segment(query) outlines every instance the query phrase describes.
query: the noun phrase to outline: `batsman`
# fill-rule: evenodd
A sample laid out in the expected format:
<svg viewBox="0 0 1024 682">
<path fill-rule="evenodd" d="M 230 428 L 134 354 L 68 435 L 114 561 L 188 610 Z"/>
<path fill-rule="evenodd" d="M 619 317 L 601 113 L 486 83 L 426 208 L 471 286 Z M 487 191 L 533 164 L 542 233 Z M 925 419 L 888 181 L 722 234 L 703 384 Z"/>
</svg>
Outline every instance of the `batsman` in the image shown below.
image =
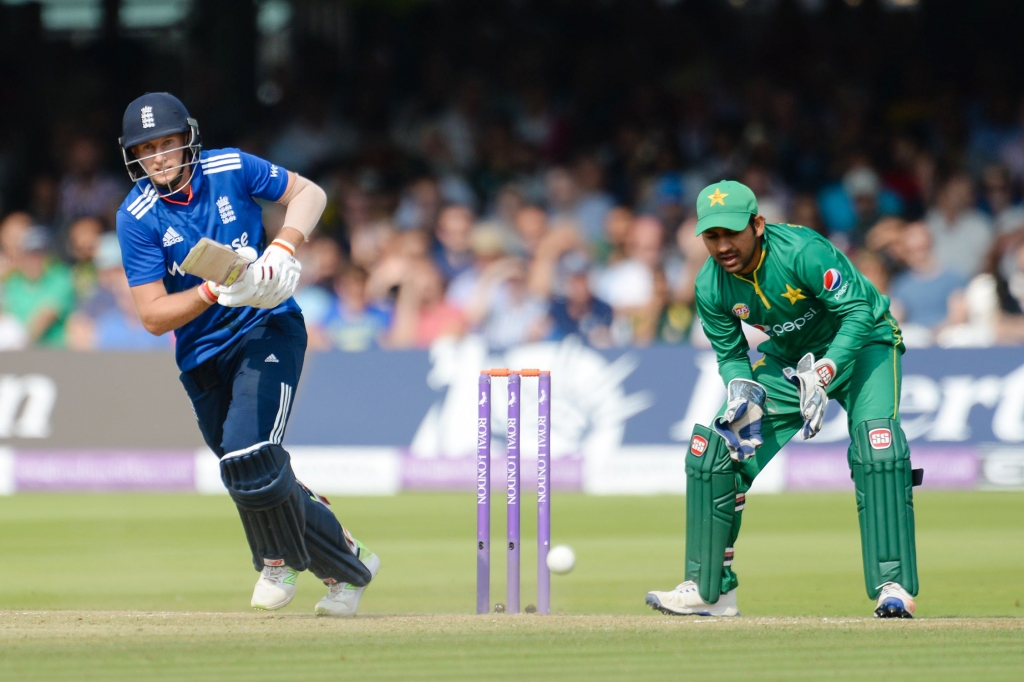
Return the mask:
<svg viewBox="0 0 1024 682">
<path fill-rule="evenodd" d="M 847 454 L 856 493 L 866 590 L 879 618 L 911 618 L 918 589 L 912 486 L 921 483 L 922 470 L 912 470 L 908 445 L 900 424 L 901 357 L 905 349 L 899 328 L 889 311 L 889 301 L 855 269 L 847 257 L 813 230 L 789 224 L 766 224 L 752 190 L 736 181 L 723 181 L 705 188 L 697 199 L 698 233 L 711 254 L 696 280 L 697 309 L 705 331 L 717 355 L 719 371 L 727 387 L 727 400 L 710 427 L 695 425 L 686 458 L 687 513 L 685 581 L 671 591 L 647 593 L 646 604 L 669 615 L 737 616 L 737 578 L 732 566 L 747 489 L 776 453 L 797 433 L 805 441 L 820 432 L 829 400 L 837 400 L 847 413 L 851 442 Z M 751 365 L 742 326 L 743 321 L 769 336 L 757 349 L 763 356 Z"/>
</svg>

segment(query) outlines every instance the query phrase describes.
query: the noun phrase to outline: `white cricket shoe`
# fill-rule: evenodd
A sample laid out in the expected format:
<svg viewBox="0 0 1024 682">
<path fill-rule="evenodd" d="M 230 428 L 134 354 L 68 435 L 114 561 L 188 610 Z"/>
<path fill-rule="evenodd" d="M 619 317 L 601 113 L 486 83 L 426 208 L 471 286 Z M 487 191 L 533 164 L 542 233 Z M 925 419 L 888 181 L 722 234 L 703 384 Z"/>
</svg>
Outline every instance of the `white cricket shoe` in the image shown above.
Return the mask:
<svg viewBox="0 0 1024 682">
<path fill-rule="evenodd" d="M 253 608 L 261 610 L 276 610 L 282 608 L 292 601 L 295 594 L 297 571 L 283 564 L 278 566 L 265 565 L 255 586 L 251 602 Z"/>
<path fill-rule="evenodd" d="M 652 608 L 668 615 L 689 615 L 731 617 L 740 615 L 738 610 L 735 589 L 721 595 L 717 603 L 708 604 L 700 597 L 697 585 L 694 581 L 685 581 L 671 591 L 663 592 L 648 592 L 645 601 Z"/>
<path fill-rule="evenodd" d="M 878 618 L 913 618 L 915 607 L 913 599 L 897 582 L 887 582 L 882 585 L 874 615 Z"/>
<path fill-rule="evenodd" d="M 315 605 L 314 612 L 316 616 L 350 617 L 356 615 L 359 603 L 366 586 L 359 587 L 343 582 L 329 584 L 328 594 Z M 369 550 L 360 542 L 356 540 L 358 554 L 359 558 L 369 570 L 372 580 L 377 574 L 381 566 L 381 562 L 378 556 Z"/>
</svg>

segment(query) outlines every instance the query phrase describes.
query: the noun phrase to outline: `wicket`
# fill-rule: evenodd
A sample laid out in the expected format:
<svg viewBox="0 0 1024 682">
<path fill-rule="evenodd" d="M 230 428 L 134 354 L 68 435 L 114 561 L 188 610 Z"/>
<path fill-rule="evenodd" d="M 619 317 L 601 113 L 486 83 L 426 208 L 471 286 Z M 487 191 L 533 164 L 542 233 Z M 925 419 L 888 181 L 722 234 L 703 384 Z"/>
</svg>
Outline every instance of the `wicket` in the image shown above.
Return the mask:
<svg viewBox="0 0 1024 682">
<path fill-rule="evenodd" d="M 520 612 L 520 443 L 521 439 L 520 416 L 521 378 L 538 377 L 538 536 L 537 613 L 550 614 L 550 572 L 547 566 L 547 556 L 550 545 L 550 427 L 551 381 L 550 372 L 537 369 L 512 370 L 500 368 L 480 371 L 479 385 L 477 436 L 477 614 L 489 612 L 490 590 L 490 459 L 491 377 L 508 377 L 508 400 L 506 478 L 507 538 L 507 581 L 506 612 L 515 614 Z"/>
</svg>

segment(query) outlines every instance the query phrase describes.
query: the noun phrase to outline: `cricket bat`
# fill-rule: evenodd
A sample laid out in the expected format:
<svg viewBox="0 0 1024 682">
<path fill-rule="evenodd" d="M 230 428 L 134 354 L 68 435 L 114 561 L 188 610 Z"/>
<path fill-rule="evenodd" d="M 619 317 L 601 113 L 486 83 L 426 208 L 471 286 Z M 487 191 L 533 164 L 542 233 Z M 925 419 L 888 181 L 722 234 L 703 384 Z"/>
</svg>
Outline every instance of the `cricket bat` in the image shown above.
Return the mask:
<svg viewBox="0 0 1024 682">
<path fill-rule="evenodd" d="M 250 262 L 230 247 L 204 237 L 192 248 L 181 265 L 181 269 L 187 273 L 226 286 L 232 285 L 241 276 Z"/>
</svg>

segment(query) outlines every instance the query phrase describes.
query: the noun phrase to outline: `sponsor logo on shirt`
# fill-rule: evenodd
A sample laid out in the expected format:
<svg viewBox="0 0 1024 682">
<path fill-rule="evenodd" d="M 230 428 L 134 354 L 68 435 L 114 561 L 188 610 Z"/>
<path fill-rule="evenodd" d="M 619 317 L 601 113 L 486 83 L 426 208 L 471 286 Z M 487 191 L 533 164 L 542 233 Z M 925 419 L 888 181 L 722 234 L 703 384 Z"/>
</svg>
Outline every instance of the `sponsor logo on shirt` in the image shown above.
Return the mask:
<svg viewBox="0 0 1024 682">
<path fill-rule="evenodd" d="M 733 314 L 742 320 L 748 319 L 750 313 L 750 309 L 746 303 L 738 303 L 733 306 L 732 311 Z"/>
<path fill-rule="evenodd" d="M 691 441 L 690 452 L 697 457 L 701 457 L 704 453 L 708 445 L 707 439 L 699 435 L 694 435 Z"/>
<path fill-rule="evenodd" d="M 279 170 L 278 166 L 272 164 L 270 167 L 270 177 L 274 178 L 278 177 Z"/>
<path fill-rule="evenodd" d="M 184 241 L 184 238 L 172 227 L 168 227 L 164 234 L 162 239 L 163 247 L 167 248 L 176 244 Z"/>
<path fill-rule="evenodd" d="M 891 431 L 886 428 L 880 428 L 869 431 L 868 437 L 872 448 L 878 450 L 886 449 L 891 446 L 892 436 Z"/>
<path fill-rule="evenodd" d="M 824 273 L 824 286 L 827 291 L 836 291 L 842 285 L 843 279 L 841 274 L 836 268 L 831 268 Z"/>
<path fill-rule="evenodd" d="M 774 335 L 774 332 L 770 326 L 767 326 L 758 324 L 754 324 L 753 327 L 758 330 L 770 337 Z"/>
<path fill-rule="evenodd" d="M 820 312 L 816 308 L 811 308 L 802 316 L 794 320 L 774 325 L 769 329 L 760 325 L 754 325 L 754 327 L 764 332 L 770 336 L 777 335 L 783 335 L 792 331 L 801 329 L 813 318 Z"/>
</svg>

